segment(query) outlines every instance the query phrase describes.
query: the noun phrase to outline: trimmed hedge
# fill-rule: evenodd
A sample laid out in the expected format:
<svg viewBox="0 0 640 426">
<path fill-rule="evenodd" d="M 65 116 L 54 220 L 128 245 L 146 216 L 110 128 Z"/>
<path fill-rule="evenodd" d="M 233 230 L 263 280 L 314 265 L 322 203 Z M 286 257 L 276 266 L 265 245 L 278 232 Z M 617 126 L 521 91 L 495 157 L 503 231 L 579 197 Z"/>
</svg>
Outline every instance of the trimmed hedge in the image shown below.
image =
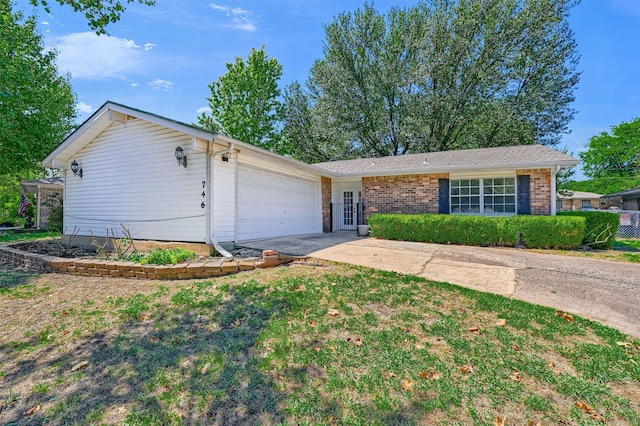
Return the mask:
<svg viewBox="0 0 640 426">
<path fill-rule="evenodd" d="M 558 212 L 559 216 L 583 217 L 586 221 L 586 229 L 582 244 L 597 249 L 611 249 L 615 242 L 615 238 L 620 222 L 620 215 L 616 213 L 592 211 L 570 211 L 568 212 Z"/>
<path fill-rule="evenodd" d="M 581 245 L 585 232 L 585 219 L 580 217 L 534 216 L 522 216 L 500 217 L 445 215 L 430 214 L 418 215 L 388 214 L 373 214 L 368 221 L 373 236 L 385 239 L 446 244 L 490 246 L 517 246 L 521 244 L 530 248 L 575 248 Z"/>
</svg>

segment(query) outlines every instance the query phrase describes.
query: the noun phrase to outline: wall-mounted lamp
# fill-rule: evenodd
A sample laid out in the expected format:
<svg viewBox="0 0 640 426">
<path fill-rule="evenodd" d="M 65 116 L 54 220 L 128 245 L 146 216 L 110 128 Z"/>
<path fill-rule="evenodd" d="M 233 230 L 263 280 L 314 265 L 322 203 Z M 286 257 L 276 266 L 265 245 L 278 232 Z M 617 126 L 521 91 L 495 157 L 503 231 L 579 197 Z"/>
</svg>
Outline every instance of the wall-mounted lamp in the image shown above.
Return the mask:
<svg viewBox="0 0 640 426">
<path fill-rule="evenodd" d="M 177 160 L 178 164 L 184 166 L 186 169 L 187 165 L 187 157 L 182 147 L 179 146 L 175 148 L 175 156 Z"/>
<path fill-rule="evenodd" d="M 230 157 L 230 155 L 228 153 L 224 153 L 226 154 L 223 154 L 221 158 L 223 162 L 228 162 Z"/>
<path fill-rule="evenodd" d="M 75 159 L 74 159 L 70 166 L 72 173 L 73 171 L 74 176 L 79 176 L 81 179 L 83 176 L 83 169 L 79 167 L 79 165 L 76 161 Z"/>
</svg>

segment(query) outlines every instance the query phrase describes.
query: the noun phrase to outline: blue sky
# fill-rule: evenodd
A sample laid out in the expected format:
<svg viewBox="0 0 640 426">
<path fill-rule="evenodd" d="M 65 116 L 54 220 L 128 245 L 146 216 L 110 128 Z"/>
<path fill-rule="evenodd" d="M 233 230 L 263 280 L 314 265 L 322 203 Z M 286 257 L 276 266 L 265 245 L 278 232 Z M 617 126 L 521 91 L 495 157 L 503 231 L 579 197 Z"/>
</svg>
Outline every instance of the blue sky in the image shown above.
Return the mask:
<svg viewBox="0 0 640 426">
<path fill-rule="evenodd" d="M 278 59 L 284 68 L 282 87 L 295 80 L 305 82 L 314 60 L 322 57 L 324 26 L 342 11 L 352 11 L 363 5 L 364 1 L 334 0 L 274 0 L 234 1 L 158 0 L 155 6 L 130 5 L 120 21 L 107 28 L 111 36 L 98 36 L 91 32 L 81 15 L 55 5 L 49 15 L 41 8 L 32 9 L 27 0 L 19 0 L 15 6 L 28 14 L 37 13 L 40 31 L 44 34 L 47 46 L 57 48 L 59 69 L 70 72 L 79 103 L 79 119 L 84 120 L 107 99 L 186 122 L 195 122 L 199 112 L 207 106 L 208 85 L 226 72 L 225 64 L 239 57 L 246 58 L 251 48 L 264 46 L 269 55 Z M 572 133 L 564 137 L 559 147 L 567 147 L 575 154 L 583 150 L 589 138 L 623 121 L 629 121 L 640 116 L 640 0 L 583 0 L 572 12 L 570 23 L 575 34 L 581 59 L 578 69 L 583 72 L 573 107 L 578 111 L 570 126 Z M 412 6 L 416 1 L 378 1 L 373 5 L 384 13 L 394 6 Z"/>
</svg>

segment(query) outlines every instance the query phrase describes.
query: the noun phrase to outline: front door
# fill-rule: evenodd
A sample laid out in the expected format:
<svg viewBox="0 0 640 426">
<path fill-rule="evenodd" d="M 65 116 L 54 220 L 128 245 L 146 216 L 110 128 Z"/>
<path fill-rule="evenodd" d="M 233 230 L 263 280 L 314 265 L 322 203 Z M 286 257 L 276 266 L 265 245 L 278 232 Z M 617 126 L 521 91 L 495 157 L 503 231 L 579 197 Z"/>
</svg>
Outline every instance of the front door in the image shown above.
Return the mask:
<svg viewBox="0 0 640 426">
<path fill-rule="evenodd" d="M 349 230 L 355 230 L 358 224 L 360 214 L 359 210 L 362 205 L 362 192 L 350 190 L 351 191 L 343 191 L 342 204 L 342 229 Z"/>
</svg>

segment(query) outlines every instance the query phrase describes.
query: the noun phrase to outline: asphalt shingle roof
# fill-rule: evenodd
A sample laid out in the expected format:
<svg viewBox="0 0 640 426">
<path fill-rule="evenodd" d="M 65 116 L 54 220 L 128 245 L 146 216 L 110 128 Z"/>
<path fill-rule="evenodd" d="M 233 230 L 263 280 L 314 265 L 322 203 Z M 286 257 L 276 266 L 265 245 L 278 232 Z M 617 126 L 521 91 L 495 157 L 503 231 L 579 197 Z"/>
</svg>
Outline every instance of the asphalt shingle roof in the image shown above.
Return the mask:
<svg viewBox="0 0 640 426">
<path fill-rule="evenodd" d="M 313 164 L 315 166 L 339 174 L 356 174 L 377 175 L 392 174 L 401 172 L 422 173 L 439 172 L 457 169 L 524 167 L 531 168 L 538 166 L 545 167 L 556 165 L 573 166 L 577 164 L 578 160 L 571 156 L 545 146 L 537 145 L 529 145 L 472 149 L 436 152 L 416 154 L 326 162 Z"/>
</svg>

